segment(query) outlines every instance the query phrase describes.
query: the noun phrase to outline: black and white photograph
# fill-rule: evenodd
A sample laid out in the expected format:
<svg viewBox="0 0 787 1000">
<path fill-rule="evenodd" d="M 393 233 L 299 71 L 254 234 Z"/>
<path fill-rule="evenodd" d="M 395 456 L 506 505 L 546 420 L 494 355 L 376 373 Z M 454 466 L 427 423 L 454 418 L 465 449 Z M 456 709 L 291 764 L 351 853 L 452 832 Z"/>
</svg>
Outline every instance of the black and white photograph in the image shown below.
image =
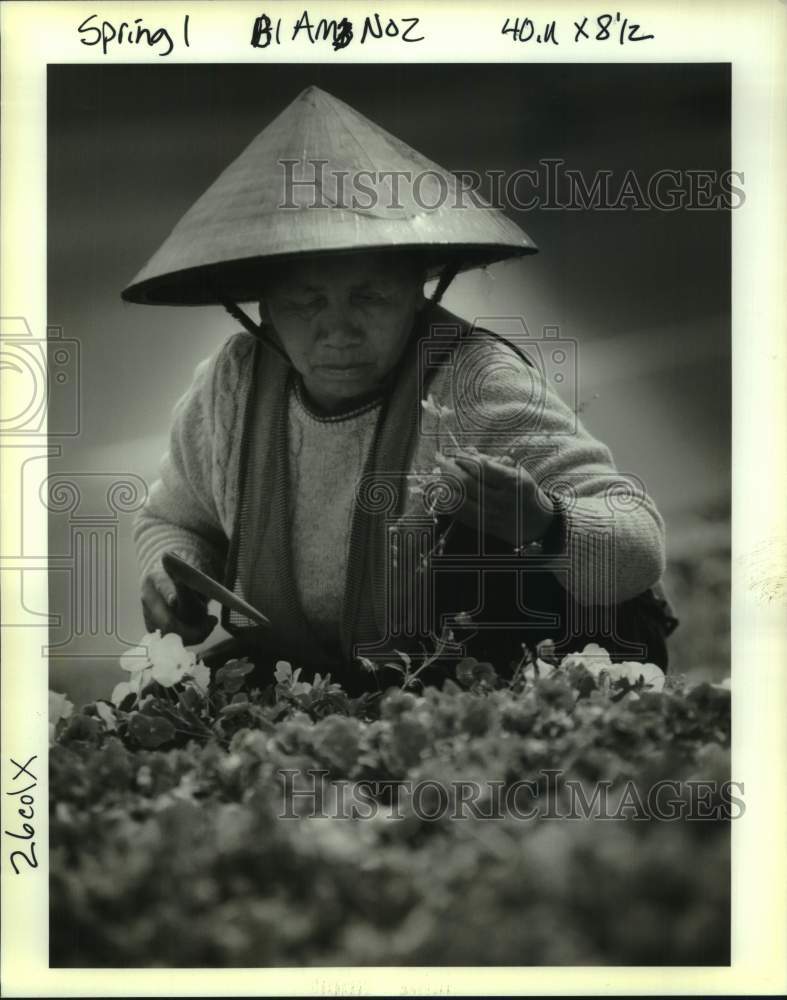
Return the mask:
<svg viewBox="0 0 787 1000">
<path fill-rule="evenodd" d="M 3 310 L 3 374 L 16 394 L 3 409 L 3 456 L 17 477 L 6 509 L 18 522 L 19 549 L 5 558 L 4 631 L 36 621 L 48 699 L 48 754 L 6 753 L 6 824 L 9 878 L 43 877 L 47 887 L 41 914 L 49 971 L 119 970 L 432 970 L 443 973 L 584 969 L 730 972 L 736 957 L 736 832 L 751 807 L 738 690 L 763 662 L 760 704 L 767 700 L 766 628 L 742 666 L 736 579 L 768 613 L 785 605 L 779 536 L 750 552 L 735 544 L 741 449 L 734 241 L 760 176 L 734 153 L 735 78 L 729 58 L 651 59 L 643 27 L 594 17 L 571 32 L 617 31 L 627 57 L 571 61 L 564 18 L 544 36 L 550 58 L 526 59 L 533 21 L 514 10 L 495 29 L 515 54 L 508 61 L 423 60 L 416 46 L 432 22 L 347 8 L 344 21 L 286 5 L 246 9 L 251 57 L 181 62 L 200 21 L 186 13 L 179 34 L 151 31 L 157 20 L 81 13 L 72 28 L 87 59 L 49 59 L 44 67 L 45 330 L 17 309 Z M 352 54 L 394 25 L 403 57 L 353 62 Z M 312 59 L 286 59 L 284 41 L 302 34 L 314 47 Z M 773 424 L 770 473 L 781 467 L 782 429 Z"/>
<path fill-rule="evenodd" d="M 99 585 L 52 634 L 52 679 L 72 713 L 56 722 L 52 782 L 65 793 L 52 820 L 51 960 L 69 965 L 722 964 L 729 961 L 729 821 L 739 808 L 729 769 L 730 222 L 745 193 L 730 164 L 730 72 L 726 66 L 488 66 L 388 67 L 49 67 L 49 318 L 81 341 L 82 432 L 49 467 L 51 551 L 77 536 L 82 580 L 112 574 L 118 632 L 110 637 Z M 73 836 L 84 822 L 67 796 L 74 767 L 130 816 L 92 827 L 90 850 Z M 121 511 L 115 531 L 81 526 L 79 507 L 104 496 Z M 141 642 L 105 659 L 97 652 L 143 635 Z M 111 859 L 128 850 L 129 884 Z M 157 846 L 133 845 L 144 828 Z"/>
</svg>

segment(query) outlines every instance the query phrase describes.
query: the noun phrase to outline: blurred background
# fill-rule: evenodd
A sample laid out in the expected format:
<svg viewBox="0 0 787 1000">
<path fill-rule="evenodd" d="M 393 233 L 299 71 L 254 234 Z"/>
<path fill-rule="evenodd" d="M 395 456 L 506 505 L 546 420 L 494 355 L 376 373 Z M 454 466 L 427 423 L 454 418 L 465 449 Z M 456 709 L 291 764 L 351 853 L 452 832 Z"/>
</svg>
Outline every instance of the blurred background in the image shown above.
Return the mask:
<svg viewBox="0 0 787 1000">
<path fill-rule="evenodd" d="M 138 570 L 131 537 L 133 515 L 165 452 L 172 407 L 190 383 L 195 366 L 238 327 L 220 308 L 147 307 L 122 303 L 120 294 L 186 210 L 265 125 L 307 86 L 316 83 L 447 169 L 481 172 L 539 169 L 539 160 L 556 159 L 591 183 L 596 171 L 610 171 L 613 195 L 633 170 L 643 189 L 658 170 L 695 171 L 730 169 L 730 67 L 715 64 L 521 65 L 170 65 L 160 66 L 49 65 L 48 76 L 48 318 L 51 370 L 60 364 L 69 374 L 50 394 L 49 433 L 56 447 L 42 492 L 50 504 L 50 606 L 53 622 L 50 686 L 79 702 L 107 696 L 122 675 L 116 658 L 144 633 L 138 594 Z M 541 248 L 537 255 L 459 277 L 443 299 L 448 309 L 466 317 L 523 316 L 531 336 L 550 326 L 578 344 L 576 393 L 582 422 L 611 448 L 620 470 L 641 477 L 667 523 L 669 571 L 665 582 L 681 622 L 671 641 L 672 669 L 715 679 L 729 675 L 730 305 L 730 210 L 565 210 L 541 207 L 510 212 Z"/>
</svg>

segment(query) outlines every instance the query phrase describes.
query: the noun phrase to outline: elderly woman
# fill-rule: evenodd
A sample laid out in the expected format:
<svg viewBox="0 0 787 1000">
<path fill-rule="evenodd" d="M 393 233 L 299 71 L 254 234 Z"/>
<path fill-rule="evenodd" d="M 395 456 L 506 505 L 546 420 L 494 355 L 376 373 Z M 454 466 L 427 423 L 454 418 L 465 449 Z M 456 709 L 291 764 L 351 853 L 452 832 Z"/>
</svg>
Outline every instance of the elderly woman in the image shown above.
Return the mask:
<svg viewBox="0 0 787 1000">
<path fill-rule="evenodd" d="M 277 658 L 337 676 L 352 690 L 379 684 L 378 668 L 402 652 L 412 657 L 442 652 L 431 671 L 460 654 L 491 656 L 501 666 L 547 637 L 567 650 L 594 638 L 621 656 L 666 662 L 667 617 L 653 591 L 664 569 L 663 523 L 651 500 L 616 472 L 609 450 L 582 428 L 521 348 L 446 311 L 438 302 L 456 272 L 536 250 L 530 238 L 498 211 L 445 198 L 440 204 L 390 188 L 390 176 L 438 180 L 438 191 L 456 193 L 456 179 L 333 97 L 310 87 L 264 130 L 191 209 L 123 297 L 153 304 L 223 304 L 244 328 L 198 366 L 193 383 L 176 407 L 169 450 L 134 531 L 143 572 L 142 601 L 147 628 L 181 633 L 186 643 L 202 643 L 216 624 L 202 595 L 168 577 L 161 556 L 172 551 L 264 613 L 270 624 L 260 626 L 225 606 L 223 624 L 264 673 Z M 365 176 L 368 203 L 346 198 L 330 178 Z M 237 306 L 239 301 L 259 302 L 259 324 Z M 440 279 L 428 301 L 423 286 L 432 276 Z"/>
</svg>

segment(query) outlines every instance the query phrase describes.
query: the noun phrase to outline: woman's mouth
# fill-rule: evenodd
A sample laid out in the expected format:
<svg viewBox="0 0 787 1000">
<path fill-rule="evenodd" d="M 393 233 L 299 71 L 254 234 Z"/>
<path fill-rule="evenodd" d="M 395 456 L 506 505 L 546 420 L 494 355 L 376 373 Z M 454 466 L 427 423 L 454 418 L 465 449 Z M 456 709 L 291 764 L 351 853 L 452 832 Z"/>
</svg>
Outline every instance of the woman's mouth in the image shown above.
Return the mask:
<svg viewBox="0 0 787 1000">
<path fill-rule="evenodd" d="M 346 380 L 361 377 L 367 374 L 373 369 L 373 365 L 369 363 L 346 363 L 344 364 L 322 364 L 314 366 L 320 375 L 328 378 Z"/>
</svg>

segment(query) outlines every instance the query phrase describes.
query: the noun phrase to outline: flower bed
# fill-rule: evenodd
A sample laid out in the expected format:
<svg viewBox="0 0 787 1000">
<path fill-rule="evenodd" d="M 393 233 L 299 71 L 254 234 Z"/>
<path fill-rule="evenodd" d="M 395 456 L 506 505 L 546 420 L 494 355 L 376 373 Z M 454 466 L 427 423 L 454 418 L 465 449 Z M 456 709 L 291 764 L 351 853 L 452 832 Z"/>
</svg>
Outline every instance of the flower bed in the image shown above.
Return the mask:
<svg viewBox="0 0 787 1000">
<path fill-rule="evenodd" d="M 400 667 L 403 686 L 353 700 L 326 677 L 307 682 L 283 662 L 267 687 L 249 690 L 250 663 L 231 661 L 213 675 L 173 638 L 154 636 L 127 662 L 131 680 L 108 700 L 74 711 L 56 694 L 50 760 L 51 965 L 58 966 L 161 966 L 724 964 L 729 962 L 729 825 L 736 806 L 729 787 L 730 694 L 727 685 L 689 686 L 647 665 L 613 664 L 597 646 L 555 664 L 544 649 L 539 659 L 525 658 L 505 682 L 490 665 L 465 659 L 441 688 L 423 687 L 405 662 Z"/>
</svg>

